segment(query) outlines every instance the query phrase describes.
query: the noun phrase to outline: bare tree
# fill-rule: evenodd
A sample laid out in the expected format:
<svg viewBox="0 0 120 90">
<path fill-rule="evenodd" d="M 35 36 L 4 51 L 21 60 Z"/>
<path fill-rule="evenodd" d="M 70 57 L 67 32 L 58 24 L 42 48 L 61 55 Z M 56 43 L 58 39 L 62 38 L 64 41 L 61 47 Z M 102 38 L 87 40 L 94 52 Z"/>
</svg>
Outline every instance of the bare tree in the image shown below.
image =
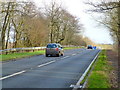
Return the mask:
<svg viewBox="0 0 120 90">
<path fill-rule="evenodd" d="M 63 9 L 61 5 L 59 5 L 55 2 L 52 2 L 48 8 L 46 5 L 46 13 L 45 13 L 47 17 L 49 24 L 48 22 L 49 34 L 49 42 L 51 43 L 55 42 L 57 43 L 61 43 L 65 40 L 68 40 L 65 38 L 69 38 L 70 41 L 71 39 L 71 38 L 76 32 L 76 31 L 80 30 L 80 25 L 78 23 L 78 19 L 77 21 L 76 17 L 72 16 L 67 10 Z"/>
<path fill-rule="evenodd" d="M 9 24 L 10 16 L 11 2 L 8 2 L 6 6 L 5 5 L 5 9 L 6 10 L 2 9 L 1 13 L 5 12 L 3 13 L 5 13 L 5 17 L 3 19 L 2 29 L 1 33 L 1 37 L 2 49 L 6 48 L 5 47 L 5 36 L 8 25 Z M 0 3 L 2 4 L 2 8 L 4 8 L 5 3 L 4 5 L 4 3 Z"/>
<path fill-rule="evenodd" d="M 14 1 L 16 2 L 6 2 L 0 3 L 1 11 L 0 16 L 2 16 L 1 23 L 0 21 L 0 26 L 2 29 L 0 33 L 1 33 L 1 42 L 3 43 L 2 45 L 2 49 L 8 48 L 8 45 L 11 37 L 12 39 L 13 48 L 20 47 L 25 47 L 38 46 L 42 46 L 49 42 L 54 43 L 52 42 L 67 44 L 78 44 L 74 42 L 72 38 L 77 37 L 77 35 L 76 33 L 80 30 L 82 25 L 80 25 L 78 19 L 72 15 L 66 10 L 61 7 L 61 5 L 59 5 L 55 2 L 50 3 L 50 7 L 45 7 L 45 15 L 37 8 L 33 2 L 20 2 Z M 14 34 L 11 34 L 12 33 Z"/>
<path fill-rule="evenodd" d="M 94 7 L 92 10 L 87 10 L 89 11 L 101 13 L 106 13 L 104 14 L 108 17 L 105 17 L 109 19 L 102 21 L 98 21 L 108 27 L 113 34 L 114 34 L 117 39 L 118 43 L 118 47 L 120 47 L 120 1 L 119 0 L 115 0 L 113 1 L 102 1 L 99 3 L 88 2 L 86 3 Z"/>
<path fill-rule="evenodd" d="M 47 6 L 45 7 L 46 13 L 45 13 L 47 17 L 49 23 L 48 26 L 50 30 L 49 31 L 49 42 L 53 43 L 54 41 L 55 43 L 55 35 L 57 34 L 55 34 L 57 30 L 57 33 L 59 33 L 60 23 L 62 22 L 59 22 L 59 18 L 61 17 L 61 14 L 60 10 L 61 12 L 61 7 L 54 2 L 51 2 L 50 6 L 48 8 Z"/>
<path fill-rule="evenodd" d="M 117 42 L 117 46 L 118 46 L 116 50 L 117 51 L 118 49 L 118 58 L 120 58 L 120 50 L 119 52 L 120 48 L 120 0 L 115 0 L 111 1 L 102 1 L 102 2 L 98 4 L 90 2 L 86 4 L 92 5 L 92 6 L 95 8 L 89 11 L 91 11 L 101 13 L 105 13 L 106 20 L 105 18 L 105 20 L 100 22 L 101 23 L 108 27 L 109 28 L 111 32 L 113 37 L 115 38 Z M 118 75 L 118 86 L 120 83 L 120 78 Z M 118 64 L 118 68 L 120 68 L 119 66 Z M 119 59 L 118 62 L 119 64 Z M 119 86 L 118 87 L 119 89 Z"/>
</svg>

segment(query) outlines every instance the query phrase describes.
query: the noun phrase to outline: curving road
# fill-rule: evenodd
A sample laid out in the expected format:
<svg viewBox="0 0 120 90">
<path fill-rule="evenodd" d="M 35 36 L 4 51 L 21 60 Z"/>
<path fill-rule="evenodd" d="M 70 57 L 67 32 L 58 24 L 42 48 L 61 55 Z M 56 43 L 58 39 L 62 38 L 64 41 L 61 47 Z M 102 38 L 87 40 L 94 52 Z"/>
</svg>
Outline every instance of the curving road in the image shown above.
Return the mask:
<svg viewBox="0 0 120 90">
<path fill-rule="evenodd" d="M 75 49 L 71 50 L 67 50 L 65 51 L 65 55 L 60 57 L 46 57 L 43 55 L 34 56 L 29 58 L 26 58 L 14 61 L 7 62 L 2 64 L 2 76 L 0 79 L 2 82 L 2 88 L 70 88 L 70 84 L 75 85 L 81 76 L 87 68 L 97 54 L 100 50 L 96 50 L 80 49 Z"/>
</svg>

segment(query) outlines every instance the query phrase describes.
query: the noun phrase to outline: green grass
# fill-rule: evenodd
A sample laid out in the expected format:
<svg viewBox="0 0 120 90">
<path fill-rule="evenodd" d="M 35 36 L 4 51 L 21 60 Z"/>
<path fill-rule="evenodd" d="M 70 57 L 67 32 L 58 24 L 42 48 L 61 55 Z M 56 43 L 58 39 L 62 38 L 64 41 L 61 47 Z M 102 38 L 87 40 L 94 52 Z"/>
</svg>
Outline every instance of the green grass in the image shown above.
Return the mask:
<svg viewBox="0 0 120 90">
<path fill-rule="evenodd" d="M 75 49 L 82 48 L 80 47 L 65 47 L 64 50 Z"/>
<path fill-rule="evenodd" d="M 5 55 L 6 54 L 0 55 L 0 61 L 4 61 L 9 60 L 22 58 L 36 55 L 44 54 L 45 52 L 45 50 L 41 50 L 41 51 L 30 52 L 16 53 L 9 54 Z M 64 50 L 72 49 L 76 49 L 81 47 L 65 47 Z"/>
<path fill-rule="evenodd" d="M 97 61 L 95 66 L 94 67 L 93 71 L 91 73 L 90 77 L 88 78 L 88 82 L 87 87 L 90 88 L 110 88 L 109 78 L 108 74 L 110 71 L 112 67 L 108 65 L 108 63 L 106 55 L 106 51 L 104 49 L 100 54 L 98 58 L 98 61 Z"/>
<path fill-rule="evenodd" d="M 41 51 L 30 52 L 16 53 L 9 54 L 5 55 L 4 53 L 4 55 L 0 55 L 0 59 L 1 57 L 0 61 L 4 61 L 14 59 L 26 57 L 37 55 L 44 54 L 45 52 L 45 50 L 41 50 Z"/>
</svg>

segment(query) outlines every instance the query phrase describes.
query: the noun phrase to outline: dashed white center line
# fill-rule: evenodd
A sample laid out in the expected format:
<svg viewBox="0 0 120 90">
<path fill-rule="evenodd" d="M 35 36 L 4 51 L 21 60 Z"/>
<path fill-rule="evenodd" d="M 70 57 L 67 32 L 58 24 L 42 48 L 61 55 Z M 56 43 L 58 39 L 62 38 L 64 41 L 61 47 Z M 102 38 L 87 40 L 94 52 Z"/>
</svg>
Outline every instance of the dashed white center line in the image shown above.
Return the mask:
<svg viewBox="0 0 120 90">
<path fill-rule="evenodd" d="M 4 77 L 0 78 L 0 80 L 2 80 L 15 76 L 23 73 L 27 71 L 24 70 L 19 72 L 18 72 Z M 49 62 L 36 66 L 38 67 L 42 67 L 49 64 L 56 62 L 56 60 L 54 60 Z M 66 56 L 61 59 L 64 59 L 69 57 L 71 56 Z M 72 54 L 73 56 L 77 54 Z M 31 69 L 32 69 L 32 68 L 31 67 Z"/>
<path fill-rule="evenodd" d="M 52 61 L 51 61 L 47 63 L 39 65 L 37 66 L 40 67 L 50 64 L 57 61 L 54 60 Z"/>
<path fill-rule="evenodd" d="M 77 54 L 72 54 L 72 56 L 73 56 Z"/>
<path fill-rule="evenodd" d="M 66 56 L 61 59 L 69 58 L 68 57 L 70 56 Z"/>
<path fill-rule="evenodd" d="M 3 80 L 14 76 L 19 75 L 27 71 L 24 70 L 19 72 L 3 77 L 1 77 L 0 80 Z M 52 60 L 54 61 L 51 61 L 47 63 L 39 65 L 37 66 L 40 67 L 41 67 L 52 63 L 56 61 L 57 60 Z M 30 69 L 32 69 L 31 67 Z"/>
<path fill-rule="evenodd" d="M 15 76 L 23 73 L 27 71 L 24 70 L 19 72 L 18 72 L 4 77 L 0 78 L 0 80 L 2 80 Z"/>
</svg>

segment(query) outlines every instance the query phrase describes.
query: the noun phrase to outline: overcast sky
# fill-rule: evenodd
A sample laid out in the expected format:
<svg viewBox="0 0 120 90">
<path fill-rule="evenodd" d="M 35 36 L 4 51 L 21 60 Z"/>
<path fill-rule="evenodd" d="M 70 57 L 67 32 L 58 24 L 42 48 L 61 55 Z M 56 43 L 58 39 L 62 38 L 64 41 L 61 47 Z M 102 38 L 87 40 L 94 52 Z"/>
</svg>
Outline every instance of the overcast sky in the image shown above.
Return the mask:
<svg viewBox="0 0 120 90">
<path fill-rule="evenodd" d="M 112 44 L 113 42 L 108 30 L 108 29 L 103 26 L 99 24 L 93 19 L 95 18 L 97 19 L 101 19 L 101 18 L 97 16 L 101 16 L 100 15 L 93 13 L 94 17 L 94 18 L 90 15 L 91 14 L 86 13 L 86 10 L 90 9 L 90 6 L 86 5 L 84 2 L 88 0 L 55 0 L 53 1 L 57 1 L 60 5 L 61 3 L 62 7 L 69 11 L 71 14 L 79 18 L 80 18 L 80 24 L 81 22 L 84 26 L 84 32 L 83 34 L 88 37 L 95 42 L 98 43 Z M 38 7 L 43 7 L 45 3 L 46 4 L 49 4 L 52 0 L 32 0 L 30 1 L 34 1 Z"/>
</svg>

